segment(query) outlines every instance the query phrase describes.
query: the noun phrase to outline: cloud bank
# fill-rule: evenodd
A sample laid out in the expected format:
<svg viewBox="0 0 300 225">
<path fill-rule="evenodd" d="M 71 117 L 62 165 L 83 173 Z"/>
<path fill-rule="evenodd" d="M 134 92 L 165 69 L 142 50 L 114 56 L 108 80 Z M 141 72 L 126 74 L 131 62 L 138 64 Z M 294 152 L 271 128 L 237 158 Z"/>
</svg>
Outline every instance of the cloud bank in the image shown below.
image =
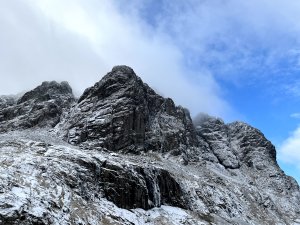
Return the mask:
<svg viewBox="0 0 300 225">
<path fill-rule="evenodd" d="M 0 9 L 0 28 L 7 31 L 0 38 L 1 51 L 0 56 L 1 61 L 0 72 L 2 78 L 1 94 L 13 93 L 26 89 L 32 88 L 45 80 L 67 80 L 77 92 L 82 92 L 85 88 L 97 81 L 115 65 L 124 64 L 131 66 L 144 81 L 148 83 L 165 96 L 174 98 L 175 102 L 188 108 L 195 114 L 200 111 L 226 116 L 231 111 L 230 107 L 222 97 L 222 93 L 216 81 L 211 73 L 205 70 L 191 70 L 184 65 L 184 53 L 170 39 L 167 35 L 153 30 L 139 17 L 129 14 L 122 14 L 114 1 L 48 0 L 42 1 L 32 0 L 28 1 L 15 0 L 5 2 L 5 7 Z"/>
<path fill-rule="evenodd" d="M 132 67 L 144 80 L 165 96 L 174 98 L 176 102 L 190 109 L 194 115 L 200 111 L 227 118 L 235 118 L 234 110 L 226 100 L 227 87 L 222 84 L 227 81 L 241 86 L 258 85 L 278 95 L 298 95 L 298 86 L 300 79 L 294 72 L 299 70 L 300 53 L 300 2 L 292 0 L 257 0 L 249 1 L 227 0 L 223 1 L 215 0 L 160 1 L 152 0 L 141 1 L 109 0 L 96 1 L 72 0 L 14 0 L 3 2 L 0 12 L 0 27 L 3 31 L 0 37 L 0 73 L 3 78 L 0 87 L 0 94 L 14 93 L 34 87 L 45 80 L 68 80 L 78 93 L 98 80 L 115 65 L 126 64 Z"/>
<path fill-rule="evenodd" d="M 278 156 L 282 162 L 283 161 L 285 163 L 296 166 L 299 172 L 300 172 L 300 126 L 298 126 L 298 127 L 282 144 L 279 148 L 279 152 L 278 150 L 279 155 Z"/>
<path fill-rule="evenodd" d="M 223 1 L 215 0 L 192 0 L 182 1 L 178 0 L 170 1 L 162 0 L 160 5 L 154 8 L 150 22 L 157 32 L 166 33 L 166 30 L 173 37 L 172 41 L 179 46 L 185 57 L 185 62 L 189 67 L 206 68 L 219 80 L 228 80 L 238 85 L 244 86 L 251 85 L 255 86 L 259 85 L 274 94 L 278 92 L 287 96 L 293 95 L 299 97 L 297 90 L 300 78 L 296 75 L 299 71 L 300 53 L 300 26 L 298 22 L 300 18 L 300 2 L 292 0 L 255 0 L 249 1 L 227 0 Z M 140 17 L 147 17 L 147 11 L 154 1 L 149 0 L 140 4 Z"/>
</svg>

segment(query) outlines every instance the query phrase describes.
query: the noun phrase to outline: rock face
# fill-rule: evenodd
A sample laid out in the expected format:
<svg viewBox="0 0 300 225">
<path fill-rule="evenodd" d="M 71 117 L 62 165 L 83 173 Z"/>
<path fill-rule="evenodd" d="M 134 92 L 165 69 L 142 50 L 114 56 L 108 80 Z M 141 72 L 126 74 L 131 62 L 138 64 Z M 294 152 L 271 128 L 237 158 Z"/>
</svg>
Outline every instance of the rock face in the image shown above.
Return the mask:
<svg viewBox="0 0 300 225">
<path fill-rule="evenodd" d="M 158 95 L 136 75 L 131 68 L 124 66 L 117 66 L 92 87 L 87 89 L 79 99 L 78 104 L 72 108 L 59 125 L 61 133 L 65 140 L 72 144 L 88 143 L 88 146 L 101 147 L 114 151 L 128 152 L 155 151 L 163 152 L 170 151 L 184 151 L 189 146 L 193 146 L 195 141 L 195 134 L 191 119 L 188 111 L 181 107 L 176 107 L 174 103 L 170 98 L 166 99 Z"/>
<path fill-rule="evenodd" d="M 1 165 L 0 170 L 1 174 L 0 187 L 0 225 L 35 224 L 106 224 L 105 220 L 109 224 L 135 224 L 121 214 L 128 214 L 134 220 L 138 221 L 138 214 L 123 209 L 130 209 L 141 208 L 146 210 L 165 205 L 186 209 L 188 205 L 185 201 L 183 191 L 173 176 L 166 170 L 150 164 L 150 158 L 139 158 L 116 155 L 92 150 L 82 150 L 59 141 L 45 130 L 38 130 L 29 133 L 25 131 L 2 134 L 0 144 L 1 153 L 0 160 Z M 137 162 L 143 159 L 144 165 Z"/>
<path fill-rule="evenodd" d="M 3 108 L 4 108 L 14 105 L 16 101 L 14 96 L 0 96 L 0 107 Z"/>
<path fill-rule="evenodd" d="M 17 100 L 10 98 L 3 98 L 0 101 L 0 132 L 6 132 L 11 130 L 24 129 L 34 127 L 44 127 L 46 126 L 53 127 L 59 122 L 61 114 L 64 109 L 69 108 L 74 101 L 74 97 L 72 93 L 72 89 L 67 82 L 58 83 L 54 81 L 50 82 L 44 82 L 39 86 L 33 90 L 26 93 L 21 97 Z"/>
<path fill-rule="evenodd" d="M 185 208 L 186 207 L 182 191 L 179 185 L 168 171 L 155 168 L 149 168 L 137 167 L 131 172 L 128 168 L 120 167 L 106 162 L 102 165 L 100 177 L 103 183 L 103 188 L 105 196 L 107 199 L 115 203 L 118 207 L 128 209 L 138 208 L 147 209 L 160 206 L 163 204 Z"/>
<path fill-rule="evenodd" d="M 208 147 L 214 154 L 218 160 L 218 163 L 238 177 L 237 172 L 243 174 L 245 181 L 252 186 L 261 190 L 267 190 L 268 193 L 273 193 L 272 197 L 266 193 L 262 192 L 257 200 L 262 205 L 267 209 L 271 209 L 278 212 L 283 215 L 288 214 L 295 209 L 300 202 L 299 187 L 296 181 L 292 178 L 285 175 L 278 165 L 276 159 L 276 152 L 275 148 L 270 141 L 268 141 L 260 131 L 243 122 L 234 122 L 226 125 L 221 119 L 203 115 L 195 123 L 197 135 L 202 138 L 208 143 Z M 283 202 L 289 201 L 288 205 Z M 297 209 L 296 214 L 300 213 Z M 257 208 L 256 210 L 261 210 Z"/>
<path fill-rule="evenodd" d="M 57 225 L 148 224 L 187 224 L 191 225 L 208 224 L 267 224 L 300 224 L 300 191 L 297 182 L 282 171 L 276 162 L 276 150 L 260 131 L 242 122 L 225 123 L 220 119 L 203 114 L 192 121 L 187 110 L 174 104 L 171 99 L 162 97 L 157 94 L 135 74 L 131 68 L 124 66 L 117 66 L 92 87 L 87 89 L 76 103 L 70 87 L 67 83 L 46 82 L 35 89 L 26 93 L 20 99 L 0 96 L 0 225 L 42 225 L 53 224 Z"/>
<path fill-rule="evenodd" d="M 197 131 L 199 138 L 204 140 L 204 142 L 208 143 L 210 149 L 216 157 L 220 163 L 226 168 L 236 169 L 240 167 L 239 159 L 237 158 L 237 154 L 236 149 L 232 148 L 231 141 L 229 137 L 230 133 L 229 132 L 229 127 L 220 119 L 207 116 L 203 116 L 203 118 L 197 123 L 195 123 Z"/>
</svg>

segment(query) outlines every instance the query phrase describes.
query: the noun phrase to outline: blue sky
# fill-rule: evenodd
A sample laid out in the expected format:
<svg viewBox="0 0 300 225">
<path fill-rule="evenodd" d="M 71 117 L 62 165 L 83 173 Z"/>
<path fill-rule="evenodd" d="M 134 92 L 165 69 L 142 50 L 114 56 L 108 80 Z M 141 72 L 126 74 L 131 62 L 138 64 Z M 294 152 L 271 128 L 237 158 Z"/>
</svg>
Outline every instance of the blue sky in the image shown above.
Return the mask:
<svg viewBox="0 0 300 225">
<path fill-rule="evenodd" d="M 175 102 L 189 108 L 193 116 L 200 112 L 204 112 L 221 117 L 227 122 L 238 120 L 245 121 L 261 130 L 277 148 L 278 160 L 282 168 L 300 182 L 300 95 L 300 2 L 293 0 L 254 0 L 250 1 L 228 0 L 152 0 L 134 1 L 118 0 L 113 1 L 81 0 L 13 0 L 3 1 L 0 10 L 0 28 L 4 31 L 0 37 L 0 73 L 3 81 L 0 85 L 1 94 L 11 94 L 32 88 L 45 80 L 68 80 L 78 94 L 98 80 L 116 64 L 126 64 L 134 68 L 135 72 L 161 94 L 173 98 Z"/>
<path fill-rule="evenodd" d="M 299 27 L 295 24 L 299 16 L 294 16 L 295 10 L 300 10 L 300 4 L 290 1 L 254 1 L 250 3 L 244 3 L 228 0 L 230 1 L 171 1 L 150 1 L 142 7 L 141 16 L 152 28 L 166 30 L 173 40 L 181 49 L 185 58 L 185 66 L 194 70 L 208 70 L 214 77 L 222 91 L 222 95 L 234 112 L 225 118 L 228 122 L 236 119 L 245 121 L 261 130 L 276 146 L 279 152 L 279 163 L 286 172 L 300 181 L 299 168 L 297 168 L 299 161 L 290 158 L 300 154 L 300 147 L 297 140 L 300 136 L 293 135 L 299 124 L 300 84 L 299 69 Z"/>
</svg>

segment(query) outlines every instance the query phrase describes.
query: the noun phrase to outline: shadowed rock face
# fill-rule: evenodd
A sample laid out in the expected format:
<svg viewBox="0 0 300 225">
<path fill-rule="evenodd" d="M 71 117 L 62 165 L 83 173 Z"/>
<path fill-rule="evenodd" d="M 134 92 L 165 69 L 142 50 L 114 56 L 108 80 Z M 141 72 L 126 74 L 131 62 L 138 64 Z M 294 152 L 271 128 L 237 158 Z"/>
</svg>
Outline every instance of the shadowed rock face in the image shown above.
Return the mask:
<svg viewBox="0 0 300 225">
<path fill-rule="evenodd" d="M 133 152 L 148 151 L 150 150 L 164 152 L 181 149 L 186 149 L 188 145 L 195 145 L 195 136 L 191 119 L 189 113 L 181 107 L 176 107 L 174 103 L 171 99 L 166 99 L 158 95 L 146 84 L 137 76 L 131 68 L 124 66 L 117 66 L 92 87 L 85 90 L 78 103 L 62 121 L 59 125 L 62 136 L 70 143 L 75 144 L 88 143 L 97 146 L 106 148 L 112 151 Z"/>
<path fill-rule="evenodd" d="M 180 186 L 170 174 L 165 170 L 154 168 L 146 169 L 142 167 L 136 167 L 132 172 L 127 168 L 121 167 L 105 162 L 104 163 L 101 168 L 101 180 L 105 196 L 109 200 L 115 203 L 119 207 L 129 209 L 136 208 L 149 209 L 155 207 L 159 207 L 164 204 L 184 208 L 188 208 L 183 197 L 183 193 Z"/>
<path fill-rule="evenodd" d="M 0 225 L 44 225 L 49 224 L 60 225 L 147 224 L 151 225 L 162 224 L 178 225 L 184 223 L 189 225 L 216 224 L 228 225 L 235 224 L 259 225 L 280 224 L 300 224 L 300 193 L 298 184 L 292 177 L 286 176 L 277 164 L 275 148 L 259 130 L 241 122 L 225 123 L 220 119 L 203 114 L 192 121 L 188 111 L 174 103 L 171 99 L 159 96 L 127 66 L 117 66 L 92 87 L 88 88 L 75 104 L 71 89 L 67 83 L 45 82 L 35 89 L 26 93 L 20 99 L 0 96 Z"/>
<path fill-rule="evenodd" d="M 70 106 L 74 101 L 74 97 L 72 93 L 72 89 L 67 82 L 58 83 L 54 81 L 50 82 L 44 82 L 39 86 L 33 90 L 26 93 L 16 101 L 11 99 L 7 101 L 5 107 L 0 108 L 0 132 L 5 132 L 11 130 L 23 129 L 35 127 L 35 126 L 40 127 L 53 127 L 59 122 L 62 112 L 70 107 Z"/>
</svg>

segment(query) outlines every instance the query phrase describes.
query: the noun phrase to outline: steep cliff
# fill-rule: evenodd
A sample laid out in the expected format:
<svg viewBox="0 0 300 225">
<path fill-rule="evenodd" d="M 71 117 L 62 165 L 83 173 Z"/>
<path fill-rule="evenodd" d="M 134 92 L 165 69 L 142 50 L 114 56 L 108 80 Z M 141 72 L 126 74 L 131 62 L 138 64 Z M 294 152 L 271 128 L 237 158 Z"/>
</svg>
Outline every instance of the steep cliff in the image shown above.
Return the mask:
<svg viewBox="0 0 300 225">
<path fill-rule="evenodd" d="M 88 146 L 98 147 L 102 147 L 112 151 L 131 152 L 139 153 L 142 151 L 157 151 L 161 152 L 172 151 L 184 151 L 189 146 L 195 146 L 195 134 L 191 119 L 188 111 L 181 107 L 176 107 L 173 101 L 168 98 L 166 99 L 158 95 L 146 84 L 137 76 L 131 68 L 124 66 L 117 66 L 92 87 L 85 90 L 78 102 L 63 119 L 59 126 L 60 132 L 63 138 L 70 143 L 75 145 L 88 143 Z"/>
</svg>

